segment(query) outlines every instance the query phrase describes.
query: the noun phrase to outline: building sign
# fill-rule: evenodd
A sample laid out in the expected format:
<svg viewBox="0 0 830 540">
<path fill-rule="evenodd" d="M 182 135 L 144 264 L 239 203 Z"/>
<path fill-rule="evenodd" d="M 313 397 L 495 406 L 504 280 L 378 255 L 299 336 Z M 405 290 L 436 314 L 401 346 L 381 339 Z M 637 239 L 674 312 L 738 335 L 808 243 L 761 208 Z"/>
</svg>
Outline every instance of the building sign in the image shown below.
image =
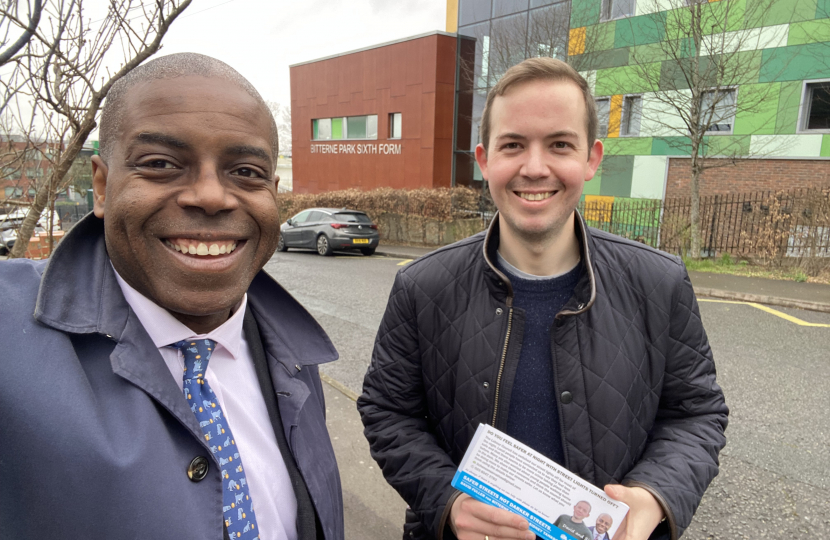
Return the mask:
<svg viewBox="0 0 830 540">
<path fill-rule="evenodd" d="M 311 153 L 332 154 L 401 154 L 402 144 L 374 143 L 334 143 L 330 144 L 311 144 L 310 149 Z"/>
</svg>

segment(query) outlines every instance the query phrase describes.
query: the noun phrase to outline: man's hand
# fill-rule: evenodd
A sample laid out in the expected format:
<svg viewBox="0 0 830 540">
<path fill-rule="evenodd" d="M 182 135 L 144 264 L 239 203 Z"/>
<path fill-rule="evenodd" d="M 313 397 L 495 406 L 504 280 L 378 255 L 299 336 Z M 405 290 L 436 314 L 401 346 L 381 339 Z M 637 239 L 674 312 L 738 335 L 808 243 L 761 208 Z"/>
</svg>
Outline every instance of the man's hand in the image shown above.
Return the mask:
<svg viewBox="0 0 830 540">
<path fill-rule="evenodd" d="M 459 540 L 485 540 L 486 536 L 490 540 L 513 539 L 532 540 L 536 538 L 534 533 L 530 532 L 528 522 L 523 518 L 506 510 L 497 508 L 478 501 L 465 494 L 461 494 L 453 503 L 450 511 L 449 520 L 451 529 Z"/>
<path fill-rule="evenodd" d="M 665 516 L 661 507 L 653 495 L 643 488 L 609 484 L 605 486 L 604 491 L 611 497 L 628 505 L 630 510 L 626 517 L 621 523 L 618 531 L 614 536 L 614 540 L 647 540 L 653 531 Z"/>
</svg>

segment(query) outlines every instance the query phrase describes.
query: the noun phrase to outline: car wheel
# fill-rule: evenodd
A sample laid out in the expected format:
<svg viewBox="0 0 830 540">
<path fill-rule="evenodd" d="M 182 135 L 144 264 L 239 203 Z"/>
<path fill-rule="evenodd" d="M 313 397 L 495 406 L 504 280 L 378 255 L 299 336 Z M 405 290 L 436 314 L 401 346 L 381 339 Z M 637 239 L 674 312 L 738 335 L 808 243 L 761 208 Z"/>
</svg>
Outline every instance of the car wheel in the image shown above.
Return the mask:
<svg viewBox="0 0 830 540">
<path fill-rule="evenodd" d="M 324 233 L 318 236 L 316 245 L 318 254 L 322 256 L 330 256 L 333 251 L 331 247 L 328 239 Z"/>
<path fill-rule="evenodd" d="M 370 256 L 374 254 L 375 252 L 375 248 L 361 248 L 360 250 L 363 255 L 366 256 Z"/>
<path fill-rule="evenodd" d="M 282 234 L 280 234 L 277 246 L 277 251 L 282 252 L 286 252 L 288 249 L 286 245 L 285 246 L 284 238 Z"/>
</svg>

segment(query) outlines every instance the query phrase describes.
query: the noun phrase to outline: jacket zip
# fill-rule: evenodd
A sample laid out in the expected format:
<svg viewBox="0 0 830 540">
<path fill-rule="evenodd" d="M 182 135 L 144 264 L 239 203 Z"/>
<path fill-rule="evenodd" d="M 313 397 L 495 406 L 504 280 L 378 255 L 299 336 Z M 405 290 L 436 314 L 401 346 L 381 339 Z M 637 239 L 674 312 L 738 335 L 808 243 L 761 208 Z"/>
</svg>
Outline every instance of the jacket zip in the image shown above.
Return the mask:
<svg viewBox="0 0 830 540">
<path fill-rule="evenodd" d="M 505 342 L 498 372 L 495 391 L 492 426 L 496 428 L 496 421 L 498 409 L 499 393 L 501 381 L 505 365 L 510 335 L 511 334 L 512 324 L 513 309 L 511 305 L 509 309 L 507 332 L 506 331 Z"/>
<path fill-rule="evenodd" d="M 564 412 L 563 414 L 561 403 L 557 403 L 557 410 L 560 426 L 560 438 L 562 445 L 564 463 L 564 467 L 570 470 L 569 455 L 567 449 L 567 444 L 565 435 L 565 431 Z M 550 346 L 551 352 L 551 357 L 554 373 L 553 385 L 554 387 L 555 399 L 560 395 L 559 380 L 556 358 L 556 349 L 554 345 L 556 338 L 554 329 L 551 335 L 551 342 Z M 557 317 L 563 313 L 561 311 L 557 316 Z"/>
</svg>

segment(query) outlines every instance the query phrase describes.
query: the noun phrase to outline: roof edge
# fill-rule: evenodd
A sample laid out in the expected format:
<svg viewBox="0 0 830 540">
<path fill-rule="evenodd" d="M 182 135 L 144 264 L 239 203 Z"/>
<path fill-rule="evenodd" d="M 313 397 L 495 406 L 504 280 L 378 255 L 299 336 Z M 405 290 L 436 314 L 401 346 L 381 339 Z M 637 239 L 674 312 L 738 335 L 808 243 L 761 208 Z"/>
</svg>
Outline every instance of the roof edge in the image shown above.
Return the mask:
<svg viewBox="0 0 830 540">
<path fill-rule="evenodd" d="M 427 37 L 435 35 L 441 35 L 451 37 L 457 37 L 457 34 L 438 30 L 434 30 L 426 33 L 399 39 L 352 50 L 302 62 L 296 63 L 288 66 L 291 68 L 322 61 L 379 48 L 390 45 Z"/>
</svg>

